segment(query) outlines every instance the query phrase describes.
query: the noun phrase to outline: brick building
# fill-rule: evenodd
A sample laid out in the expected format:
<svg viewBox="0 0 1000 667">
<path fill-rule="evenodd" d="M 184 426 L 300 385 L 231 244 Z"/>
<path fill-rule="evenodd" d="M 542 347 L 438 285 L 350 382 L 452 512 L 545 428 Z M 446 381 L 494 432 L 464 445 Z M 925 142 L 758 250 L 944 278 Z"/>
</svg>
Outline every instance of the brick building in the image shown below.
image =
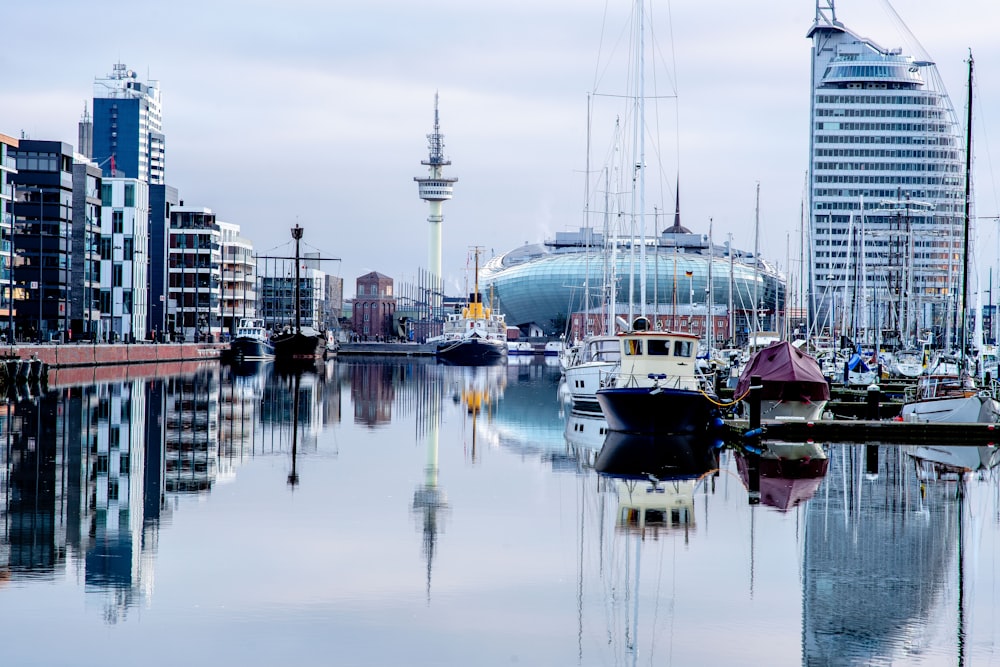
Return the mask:
<svg viewBox="0 0 1000 667">
<path fill-rule="evenodd" d="M 356 282 L 356 296 L 353 304 L 352 329 L 361 341 L 386 340 L 396 335 L 391 326 L 396 308 L 396 299 L 393 293 L 393 279 L 377 272 L 371 272 L 358 278 Z"/>
</svg>

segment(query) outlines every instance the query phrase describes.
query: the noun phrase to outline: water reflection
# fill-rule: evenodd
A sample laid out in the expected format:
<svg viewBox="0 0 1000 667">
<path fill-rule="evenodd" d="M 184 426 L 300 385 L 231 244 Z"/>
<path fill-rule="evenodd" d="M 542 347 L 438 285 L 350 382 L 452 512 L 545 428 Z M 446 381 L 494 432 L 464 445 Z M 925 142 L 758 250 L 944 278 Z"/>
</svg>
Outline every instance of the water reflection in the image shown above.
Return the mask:
<svg viewBox="0 0 1000 667">
<path fill-rule="evenodd" d="M 747 456 L 702 440 L 609 434 L 600 415 L 571 412 L 557 400 L 559 369 L 541 362 L 465 369 L 418 359 L 342 360 L 292 373 L 268 363 L 233 368 L 210 363 L 169 376 L 53 386 L 45 394 L 10 400 L 1 406 L 0 497 L 0 613 L 15 609 L 40 592 L 61 598 L 44 612 L 78 625 L 81 615 L 117 624 L 116 637 L 146 642 L 150 628 L 207 627 L 201 652 L 233 633 L 253 644 L 266 625 L 285 636 L 307 618 L 341 631 L 334 640 L 349 662 L 368 665 L 406 662 L 375 640 L 413 626 L 438 638 L 426 655 L 465 654 L 448 664 L 475 662 L 469 645 L 507 665 L 514 655 L 531 664 L 646 664 L 668 656 L 677 664 L 873 664 L 989 662 L 998 635 L 992 625 L 993 545 L 1000 534 L 1000 495 L 994 470 L 958 476 L 927 475 L 912 449 L 857 445 L 773 444 L 756 463 L 761 506 L 753 505 Z M 198 572 L 240 572 L 203 598 Z M 140 624 L 126 622 L 137 607 L 152 608 Z M 319 631 L 302 645 L 325 649 Z M 705 639 L 726 627 L 727 643 Z M 201 549 L 212 538 L 222 543 L 214 552 Z M 205 599 L 220 606 L 192 612 Z M 501 650 L 479 650 L 494 640 Z"/>
<path fill-rule="evenodd" d="M 826 452 L 822 445 L 812 442 L 789 443 L 783 442 L 772 442 L 767 444 L 762 454 L 758 455 L 742 451 L 735 453 L 737 467 L 741 480 L 751 494 L 764 505 L 786 512 L 812 498 L 825 477 L 829 462 Z"/>
<path fill-rule="evenodd" d="M 814 496 L 807 508 L 803 587 L 804 591 L 803 645 L 807 664 L 827 664 L 848 658 L 852 664 L 885 664 L 916 659 L 927 651 L 936 634 L 957 626 L 956 651 L 962 665 L 964 570 L 961 558 L 967 526 L 968 476 L 952 482 L 924 483 L 904 448 L 880 447 L 874 468 L 864 446 L 834 447 L 825 488 Z"/>
</svg>

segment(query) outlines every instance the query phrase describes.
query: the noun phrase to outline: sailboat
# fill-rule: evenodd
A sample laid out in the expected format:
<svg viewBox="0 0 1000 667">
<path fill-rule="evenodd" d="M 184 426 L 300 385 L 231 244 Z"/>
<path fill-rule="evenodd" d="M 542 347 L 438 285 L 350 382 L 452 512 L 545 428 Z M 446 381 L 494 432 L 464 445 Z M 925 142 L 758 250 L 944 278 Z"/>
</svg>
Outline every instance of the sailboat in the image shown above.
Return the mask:
<svg viewBox="0 0 1000 667">
<path fill-rule="evenodd" d="M 274 357 L 277 362 L 286 362 L 295 360 L 306 361 L 314 361 L 324 359 L 326 355 L 327 345 L 325 336 L 315 328 L 301 325 L 300 276 L 301 263 L 300 256 L 300 241 L 303 235 L 303 229 L 297 223 L 291 231 L 292 237 L 295 241 L 295 267 L 294 300 L 295 322 L 294 327 L 287 327 L 272 337 L 271 342 L 274 348 Z"/>
<path fill-rule="evenodd" d="M 963 243 L 964 264 L 962 274 L 961 307 L 959 313 L 959 359 L 954 372 L 945 373 L 931 372 L 920 377 L 914 392 L 908 392 L 901 410 L 902 421 L 915 422 L 983 423 L 1000 423 L 1000 403 L 990 391 L 979 387 L 969 371 L 966 362 L 966 319 L 968 292 L 971 183 L 973 77 L 973 60 L 970 53 L 968 64 L 968 111 L 966 133 L 965 197 Z"/>
</svg>

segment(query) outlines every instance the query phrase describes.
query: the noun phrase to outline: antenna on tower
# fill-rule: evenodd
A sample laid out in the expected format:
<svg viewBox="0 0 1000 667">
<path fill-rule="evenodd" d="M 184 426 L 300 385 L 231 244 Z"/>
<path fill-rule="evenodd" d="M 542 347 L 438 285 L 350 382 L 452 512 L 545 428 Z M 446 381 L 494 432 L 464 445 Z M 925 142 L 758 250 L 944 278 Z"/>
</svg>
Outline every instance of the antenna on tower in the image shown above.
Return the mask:
<svg viewBox="0 0 1000 667">
<path fill-rule="evenodd" d="M 842 27 L 842 24 L 836 19 L 835 0 L 816 0 L 816 13 L 814 25 L 821 25 Z"/>
</svg>

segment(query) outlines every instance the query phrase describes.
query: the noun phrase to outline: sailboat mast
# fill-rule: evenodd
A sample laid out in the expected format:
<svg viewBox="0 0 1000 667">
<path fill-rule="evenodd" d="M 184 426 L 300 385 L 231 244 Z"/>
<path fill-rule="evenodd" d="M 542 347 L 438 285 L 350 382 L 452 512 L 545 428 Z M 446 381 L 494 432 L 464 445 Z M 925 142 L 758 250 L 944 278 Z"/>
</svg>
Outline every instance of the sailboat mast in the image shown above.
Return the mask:
<svg viewBox="0 0 1000 667">
<path fill-rule="evenodd" d="M 303 235 L 303 229 L 296 222 L 296 226 L 291 230 L 292 237 L 295 241 L 295 274 L 294 297 L 295 323 L 295 332 L 298 333 L 301 329 L 301 314 L 300 291 L 300 271 L 301 267 L 300 260 L 300 241 Z"/>
<path fill-rule="evenodd" d="M 753 321 L 751 329 L 753 336 L 752 345 L 756 345 L 759 331 L 758 321 L 759 295 L 759 269 L 760 265 L 759 254 L 759 199 L 760 185 L 758 181 L 756 185 L 755 212 L 754 251 L 754 287 L 753 310 Z"/>
<path fill-rule="evenodd" d="M 964 209 L 963 248 L 963 269 L 961 279 L 961 306 L 959 311 L 960 319 L 959 329 L 960 335 L 960 346 L 961 372 L 965 371 L 966 351 L 966 318 L 968 291 L 968 279 L 970 267 L 969 250 L 971 196 L 972 127 L 973 81 L 973 73 L 974 61 L 970 50 L 968 65 L 967 121 L 966 132 L 965 196 Z"/>
<path fill-rule="evenodd" d="M 644 58 L 644 0 L 637 0 L 639 29 L 639 64 L 638 85 L 639 107 L 638 129 L 639 141 L 639 162 L 637 166 L 639 170 L 640 184 L 640 281 L 641 303 L 639 311 L 641 316 L 646 316 L 647 293 L 646 244 L 645 178 L 645 139 Z"/>
</svg>

